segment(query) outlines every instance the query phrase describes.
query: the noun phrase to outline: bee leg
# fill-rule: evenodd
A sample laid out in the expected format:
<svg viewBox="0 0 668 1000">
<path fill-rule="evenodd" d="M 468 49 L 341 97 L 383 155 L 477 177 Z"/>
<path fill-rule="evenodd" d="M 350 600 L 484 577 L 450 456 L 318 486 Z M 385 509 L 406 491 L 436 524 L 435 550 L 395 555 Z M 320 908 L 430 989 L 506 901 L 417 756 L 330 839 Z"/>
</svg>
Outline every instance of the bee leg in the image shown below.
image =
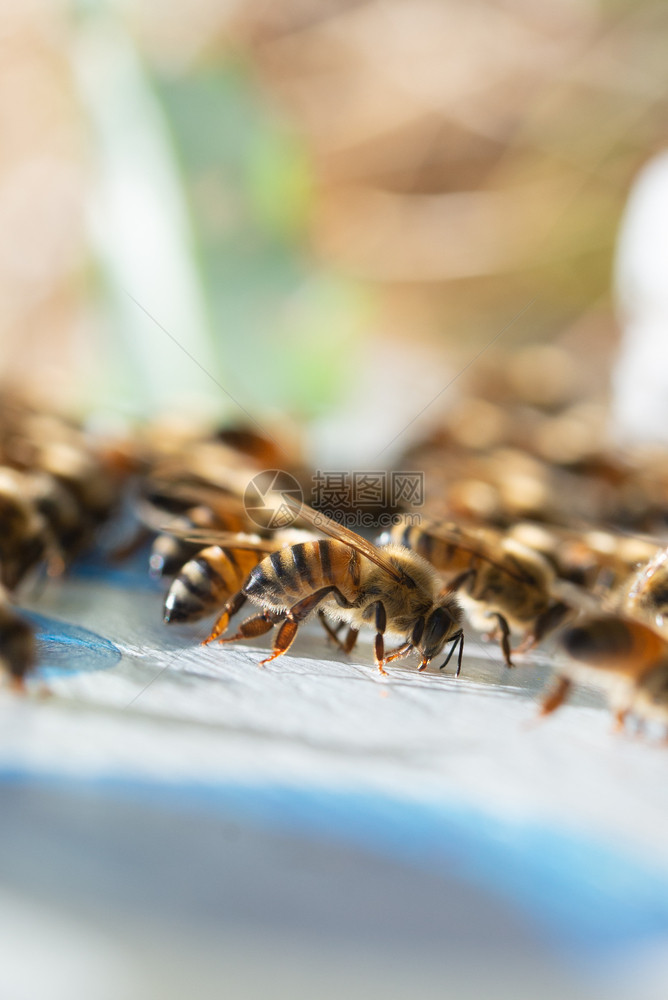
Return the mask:
<svg viewBox="0 0 668 1000">
<path fill-rule="evenodd" d="M 505 663 L 508 668 L 515 666 L 511 659 L 510 636 L 510 628 L 504 616 L 495 611 L 491 616 L 496 618 L 498 623 L 498 632 L 495 628 L 495 633 L 499 639 Z"/>
<path fill-rule="evenodd" d="M 260 665 L 264 665 L 287 652 L 295 638 L 298 630 L 298 623 L 291 618 L 286 618 L 279 630 L 274 641 L 272 654 L 268 657 L 260 661 Z"/>
<path fill-rule="evenodd" d="M 344 651 L 347 655 L 351 653 L 357 641 L 359 630 L 351 626 L 348 630 L 344 644 Z"/>
<path fill-rule="evenodd" d="M 555 711 L 565 700 L 573 683 L 568 678 L 560 677 L 555 685 L 545 698 L 542 703 L 539 714 L 541 716 L 545 716 Z"/>
<path fill-rule="evenodd" d="M 407 641 L 385 656 L 383 661 L 384 665 L 389 663 L 408 654 L 412 650 L 413 646 L 412 641 Z M 418 669 L 424 669 L 421 665 Z"/>
<path fill-rule="evenodd" d="M 202 644 L 205 645 L 213 641 L 223 634 L 227 628 L 230 620 L 240 609 L 246 601 L 246 596 L 243 591 L 239 591 L 228 600 L 224 606 L 221 613 L 215 622 L 209 635 L 204 639 Z"/>
<path fill-rule="evenodd" d="M 461 573 L 450 581 L 446 587 L 446 591 L 458 591 L 469 579 L 475 575 L 475 571 L 473 568 L 469 568 Z"/>
<path fill-rule="evenodd" d="M 375 615 L 375 625 L 376 629 L 375 646 L 375 660 L 379 670 L 382 674 L 386 674 L 383 664 L 385 661 L 384 638 L 384 634 L 386 627 L 386 612 L 382 601 L 376 601 L 365 609 L 365 617 L 370 617 L 372 613 Z"/>
<path fill-rule="evenodd" d="M 240 624 L 238 632 L 233 636 L 222 638 L 218 641 L 225 643 L 239 640 L 240 639 L 257 637 L 264 634 L 270 630 L 278 621 L 282 621 L 285 616 L 285 612 L 273 612 L 269 611 L 247 619 Z"/>
<path fill-rule="evenodd" d="M 49 578 L 57 578 L 63 575 L 66 569 L 66 560 L 60 546 L 54 541 L 49 547 L 46 560 L 46 573 Z"/>
<path fill-rule="evenodd" d="M 516 652 L 524 652 L 534 647 L 549 633 L 559 626 L 572 610 L 570 606 L 562 602 L 555 602 L 537 617 L 532 629 L 526 633 Z"/>
<path fill-rule="evenodd" d="M 20 695 L 24 695 L 27 689 L 24 676 L 11 675 L 8 679 L 7 682 L 8 689 L 14 694 Z"/>
<path fill-rule="evenodd" d="M 345 644 L 339 639 L 338 635 L 343 623 L 339 622 L 335 628 L 331 626 L 325 617 L 323 612 L 319 610 L 318 615 L 319 619 L 329 638 L 331 638 L 338 648 L 345 652 Z"/>
<path fill-rule="evenodd" d="M 628 709 L 623 708 L 619 708 L 614 712 L 613 719 L 613 732 L 620 733 L 624 731 L 625 723 L 628 713 Z"/>
<path fill-rule="evenodd" d="M 289 609 L 275 638 L 272 655 L 261 661 L 261 665 L 267 663 L 286 652 L 293 642 L 298 630 L 298 625 L 314 611 L 319 603 L 327 597 L 333 595 L 341 606 L 350 607 L 350 603 L 336 586 L 329 586 L 320 589 L 302 600 Z"/>
</svg>

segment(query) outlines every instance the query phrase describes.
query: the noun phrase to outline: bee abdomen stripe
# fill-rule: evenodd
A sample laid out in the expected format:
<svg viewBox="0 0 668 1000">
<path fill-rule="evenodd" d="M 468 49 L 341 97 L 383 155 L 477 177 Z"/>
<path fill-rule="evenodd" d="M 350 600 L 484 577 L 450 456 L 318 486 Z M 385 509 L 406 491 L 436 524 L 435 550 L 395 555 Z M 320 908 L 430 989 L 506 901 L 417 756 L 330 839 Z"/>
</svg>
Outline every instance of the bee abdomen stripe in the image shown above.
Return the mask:
<svg viewBox="0 0 668 1000">
<path fill-rule="evenodd" d="M 318 544 L 319 555 L 323 579 L 328 585 L 333 583 L 331 559 L 330 556 L 330 543 L 327 541 L 319 541 Z"/>
<path fill-rule="evenodd" d="M 303 544 L 297 544 L 292 547 L 292 557 L 295 569 L 299 575 L 302 581 L 312 588 L 317 586 L 309 565 L 309 560 L 308 556 L 311 554 L 308 550 L 308 543 Z"/>
<path fill-rule="evenodd" d="M 277 583 L 287 592 L 298 592 L 300 588 L 293 561 L 286 549 L 281 549 L 272 553 L 269 558 L 276 575 Z"/>
<path fill-rule="evenodd" d="M 208 563 L 212 574 L 210 578 L 214 583 L 217 576 L 220 587 L 231 593 L 238 589 L 246 574 L 232 549 L 225 548 L 216 550 L 209 556 Z"/>
<path fill-rule="evenodd" d="M 269 575 L 264 568 L 265 559 L 251 570 L 243 587 L 243 591 L 249 595 L 255 594 L 259 595 L 266 592 L 274 593 L 278 587 L 275 578 Z"/>
<path fill-rule="evenodd" d="M 240 569 L 237 559 L 233 550 L 231 549 L 224 549 L 223 553 L 231 565 L 237 575 L 239 573 Z"/>
<path fill-rule="evenodd" d="M 186 565 L 180 575 L 180 579 L 187 590 L 193 595 L 202 600 L 211 599 L 211 583 L 216 588 L 224 588 L 224 582 L 218 573 L 203 558 L 196 558 Z"/>
<path fill-rule="evenodd" d="M 417 548 L 420 553 L 426 558 L 431 561 L 436 546 L 436 542 L 433 536 L 427 533 L 422 533 L 419 537 Z"/>
</svg>

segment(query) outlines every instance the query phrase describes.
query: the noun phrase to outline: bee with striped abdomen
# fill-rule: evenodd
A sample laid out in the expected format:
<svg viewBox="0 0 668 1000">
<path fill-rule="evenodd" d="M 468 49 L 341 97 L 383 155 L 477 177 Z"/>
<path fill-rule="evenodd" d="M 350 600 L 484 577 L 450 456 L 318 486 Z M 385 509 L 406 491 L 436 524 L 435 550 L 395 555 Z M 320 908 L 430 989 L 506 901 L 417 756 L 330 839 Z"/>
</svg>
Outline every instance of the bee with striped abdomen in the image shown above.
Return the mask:
<svg viewBox="0 0 668 1000">
<path fill-rule="evenodd" d="M 272 545 L 256 537 L 239 535 L 231 538 L 229 543 L 212 545 L 199 549 L 196 555 L 184 564 L 170 585 L 165 601 L 163 620 L 167 623 L 182 623 L 195 621 L 222 608 L 215 625 L 207 641 L 217 638 L 226 628 L 230 618 L 241 603 L 238 596 L 250 572 L 265 556 Z"/>
<path fill-rule="evenodd" d="M 640 567 L 633 578 L 623 603 L 625 613 L 655 628 L 668 637 L 668 548 L 662 548 L 645 565 Z"/>
<path fill-rule="evenodd" d="M 645 537 L 611 530 L 597 529 L 578 530 L 555 525 L 526 522 L 519 522 L 506 533 L 522 544 L 537 551 L 552 564 L 559 577 L 602 595 L 618 587 L 642 564 L 651 559 L 657 552 L 658 544 L 655 540 Z"/>
<path fill-rule="evenodd" d="M 303 505 L 297 505 L 285 498 L 300 519 L 329 537 L 286 545 L 264 556 L 251 570 L 239 591 L 229 599 L 207 642 L 220 636 L 222 620 L 228 620 L 248 600 L 262 608 L 261 613 L 242 622 L 236 634 L 219 640 L 225 642 L 260 636 L 279 624 L 271 655 L 261 662 L 265 663 L 285 653 L 292 645 L 300 624 L 316 611 L 320 613 L 330 635 L 336 638 L 336 632 L 329 623 L 349 626 L 343 648 L 350 653 L 363 626 L 371 626 L 375 631 L 375 661 L 382 674 L 386 664 L 414 652 L 420 657 L 420 671 L 450 643 L 451 648 L 443 666 L 447 663 L 454 651 L 459 649 L 457 675 L 460 670 L 463 651 L 462 613 L 456 598 L 443 590 L 442 583 L 434 569 L 416 553 L 395 544 L 379 548 L 343 526 Z M 388 652 L 385 648 L 386 635 L 400 640 L 400 645 Z"/>
<path fill-rule="evenodd" d="M 151 575 L 158 577 L 175 575 L 188 561 L 196 556 L 201 547 L 201 543 L 191 539 L 196 531 L 222 532 L 234 534 L 243 532 L 248 526 L 244 518 L 232 511 L 227 512 L 217 511 L 206 505 L 201 504 L 189 508 L 175 517 L 168 525 L 164 526 L 164 516 L 162 520 L 165 530 L 161 530 L 152 543 L 149 561 Z"/>
<path fill-rule="evenodd" d="M 155 577 L 173 576 L 202 549 L 202 538 L 209 536 L 213 539 L 215 532 L 231 537 L 239 533 L 255 533 L 256 527 L 248 518 L 242 502 L 238 497 L 199 483 L 179 483 L 150 481 L 134 508 L 146 535 L 157 532 L 151 546 L 149 565 L 151 575 Z"/>
<path fill-rule="evenodd" d="M 0 582 L 10 590 L 15 589 L 27 574 L 46 558 L 52 542 L 48 524 L 38 510 L 30 495 L 30 475 L 0 465 Z"/>
<path fill-rule="evenodd" d="M 552 595 L 557 578 L 550 564 L 538 553 L 492 529 L 465 529 L 450 523 L 427 522 L 417 526 L 400 522 L 381 536 L 380 543 L 394 542 L 402 544 L 424 557 L 442 577 L 450 589 L 457 592 L 466 613 L 474 625 L 482 630 L 489 629 L 490 618 L 497 620 L 492 634 L 498 638 L 507 666 L 512 666 L 510 642 L 511 629 L 523 632 L 522 649 L 530 648 L 565 620 L 572 611 L 570 605 Z"/>
<path fill-rule="evenodd" d="M 605 693 L 616 720 L 617 726 L 621 727 L 629 713 L 641 721 L 659 721 L 668 725 L 668 643 L 650 627 L 626 617 L 611 614 L 589 616 L 575 625 L 565 629 L 560 638 L 560 643 L 568 658 L 559 668 L 556 684 L 543 701 L 541 715 L 547 715 L 557 709 L 566 699 L 575 682 L 598 688 Z"/>
</svg>

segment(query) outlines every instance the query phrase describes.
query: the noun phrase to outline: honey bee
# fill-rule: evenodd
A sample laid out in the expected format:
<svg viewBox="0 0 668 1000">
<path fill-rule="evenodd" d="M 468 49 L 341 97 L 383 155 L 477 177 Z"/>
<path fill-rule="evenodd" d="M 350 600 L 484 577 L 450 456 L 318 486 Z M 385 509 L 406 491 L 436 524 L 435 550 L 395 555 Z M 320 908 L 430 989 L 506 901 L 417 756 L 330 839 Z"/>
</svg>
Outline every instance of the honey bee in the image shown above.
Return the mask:
<svg viewBox="0 0 668 1000">
<path fill-rule="evenodd" d="M 112 514 L 119 499 L 122 481 L 103 460 L 81 442 L 66 442 L 56 441 L 42 445 L 36 453 L 34 469 L 48 474 L 57 486 L 62 497 L 66 492 L 77 509 L 77 524 L 70 527 L 67 542 L 68 552 L 74 555 L 90 544 L 96 531 Z M 62 512 L 64 499 L 59 505 Z"/>
<path fill-rule="evenodd" d="M 668 656 L 659 661 L 644 674 L 638 681 L 633 690 L 633 694 L 629 709 L 629 713 L 644 722 L 657 722 L 662 724 L 665 732 L 668 736 Z"/>
<path fill-rule="evenodd" d="M 231 534 L 253 530 L 242 505 L 237 498 L 200 486 L 175 487 L 171 484 L 164 484 L 158 488 L 156 483 L 136 507 L 141 522 L 147 530 L 159 532 L 152 543 L 149 564 L 151 575 L 158 577 L 173 575 L 202 548 L 201 541 L 195 540 L 196 533 L 216 531 Z"/>
<path fill-rule="evenodd" d="M 150 572 L 153 577 L 174 576 L 191 559 L 195 557 L 202 547 L 198 541 L 189 541 L 187 537 L 192 537 L 192 532 L 206 529 L 232 533 L 243 532 L 244 520 L 234 514 L 218 515 L 204 504 L 190 508 L 172 520 L 167 530 L 161 531 L 153 541 L 149 559 Z"/>
<path fill-rule="evenodd" d="M 648 624 L 668 637 L 668 548 L 661 548 L 645 565 L 640 567 L 632 579 L 623 604 L 625 612 L 635 618 Z"/>
<path fill-rule="evenodd" d="M 363 625 L 375 628 L 375 661 L 382 674 L 386 665 L 415 651 L 420 657 L 420 671 L 449 644 L 450 649 L 443 666 L 458 649 L 457 675 L 461 668 L 464 639 L 461 623 L 462 613 L 456 598 L 444 589 L 436 571 L 419 555 L 393 543 L 380 549 L 354 532 L 303 505 L 296 505 L 286 494 L 285 501 L 312 528 L 331 537 L 281 545 L 266 555 L 259 549 L 248 555 L 246 563 L 238 566 L 238 551 L 231 560 L 229 550 L 220 547 L 206 550 L 183 569 L 170 588 L 168 614 L 171 622 L 180 599 L 209 608 L 212 602 L 211 591 L 217 587 L 218 599 L 230 594 L 206 642 L 222 637 L 231 617 L 249 600 L 264 610 L 241 623 L 235 635 L 219 639 L 222 643 L 260 636 L 279 624 L 272 652 L 262 663 L 266 663 L 285 653 L 293 643 L 300 624 L 317 610 L 329 634 L 336 639 L 336 630 L 329 623 L 349 626 L 343 649 L 350 653 Z M 400 638 L 400 645 L 388 652 L 385 648 L 385 636 Z"/>
<path fill-rule="evenodd" d="M 617 728 L 621 728 L 630 713 L 642 722 L 653 720 L 668 724 L 668 643 L 650 627 L 624 616 L 608 614 L 589 616 L 564 630 L 560 637 L 560 643 L 568 658 L 559 668 L 556 684 L 543 701 L 540 714 L 547 715 L 556 710 L 566 699 L 574 683 L 584 683 L 605 692 L 614 715 Z"/>
<path fill-rule="evenodd" d="M 119 500 L 122 486 L 130 470 L 120 467 L 113 453 L 94 447 L 81 430 L 53 416 L 28 412 L 9 427 L 5 460 L 0 479 L 0 491 L 7 499 L 10 492 L 19 496 L 26 521 L 30 509 L 35 534 L 41 535 L 43 544 L 53 557 L 50 562 L 51 570 L 58 566 L 60 570 L 94 540 L 97 530 L 112 514 Z M 25 528 L 23 534 L 24 559 L 28 559 Z M 6 572 L 3 577 L 8 586 L 13 587 L 18 581 L 8 580 Z M 43 551 L 34 561 L 43 557 Z"/>
<path fill-rule="evenodd" d="M 38 511 L 30 496 L 30 477 L 13 469 L 0 466 L 0 582 L 10 590 L 15 589 L 24 577 L 46 557 L 51 540 L 47 523 Z"/>
<path fill-rule="evenodd" d="M 67 488 L 46 472 L 39 471 L 25 474 L 26 494 L 47 526 L 51 550 L 60 554 L 64 567 L 65 553 L 69 559 L 77 553 L 82 536 L 81 513 L 79 505 Z"/>
<path fill-rule="evenodd" d="M 172 581 L 165 599 L 163 619 L 166 624 L 193 622 L 223 607 L 207 642 L 217 638 L 226 628 L 230 618 L 243 603 L 240 596 L 243 585 L 252 569 L 275 547 L 279 547 L 279 541 L 274 546 L 268 541 L 263 541 L 258 537 L 231 536 L 228 543 L 222 544 L 222 532 L 221 543 L 201 548 L 201 543 L 196 555 L 185 563 Z"/>
<path fill-rule="evenodd" d="M 417 526 L 400 521 L 380 537 L 381 544 L 392 542 L 401 544 L 423 556 L 440 574 L 451 590 L 456 591 L 469 618 L 476 627 L 489 630 L 490 619 L 494 619 L 496 624 L 491 634 L 499 640 L 506 665 L 512 667 L 510 640 L 512 630 L 523 631 L 522 651 L 535 645 L 574 612 L 570 604 L 553 596 L 556 586 L 556 576 L 551 566 L 539 553 L 496 531 L 489 529 L 466 529 L 450 523 L 429 523 Z"/>
<path fill-rule="evenodd" d="M 526 521 L 519 522 L 507 531 L 508 536 L 537 551 L 552 564 L 559 577 L 600 594 L 604 594 L 619 586 L 642 564 L 651 559 L 657 553 L 658 543 L 654 540 L 641 536 L 600 529 L 578 530 Z"/>
</svg>

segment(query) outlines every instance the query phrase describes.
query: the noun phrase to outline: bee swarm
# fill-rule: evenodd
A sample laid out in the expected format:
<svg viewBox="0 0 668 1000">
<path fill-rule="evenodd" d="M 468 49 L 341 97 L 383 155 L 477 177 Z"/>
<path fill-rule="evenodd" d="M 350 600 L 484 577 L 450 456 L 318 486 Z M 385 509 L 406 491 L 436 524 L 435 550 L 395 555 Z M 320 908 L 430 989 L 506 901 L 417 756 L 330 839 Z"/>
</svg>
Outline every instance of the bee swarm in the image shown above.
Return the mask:
<svg viewBox="0 0 668 1000">
<path fill-rule="evenodd" d="M 406 450 L 397 466 L 424 472 L 424 506 L 393 511 L 393 526 L 373 542 L 339 525 L 336 508 L 327 517 L 289 499 L 291 481 L 307 500 L 314 480 L 293 441 L 278 443 L 248 427 L 229 427 L 210 432 L 168 433 L 156 422 L 121 440 L 106 440 L 7 391 L 0 399 L 2 438 L 0 462 L 0 656 L 13 685 L 21 687 L 35 665 L 34 634 L 16 606 L 22 589 L 39 573 L 58 578 L 84 551 L 99 544 L 99 531 L 131 499 L 138 542 L 152 538 L 148 571 L 168 580 L 164 621 L 191 621 L 217 614 L 209 640 L 252 637 L 277 628 L 273 657 L 289 649 L 301 620 L 316 612 L 330 638 L 349 653 L 362 626 L 374 629 L 377 667 L 416 651 L 423 669 L 446 644 L 463 655 L 461 619 L 498 637 L 506 664 L 553 632 L 560 644 L 556 686 L 543 702 L 544 714 L 557 708 L 573 684 L 584 681 L 605 691 L 620 724 L 630 714 L 639 722 L 668 723 L 668 554 L 665 537 L 668 511 L 668 453 L 658 448 L 620 451 L 606 440 L 606 399 L 584 398 L 569 378 L 575 359 L 559 346 L 532 345 L 496 358 L 494 366 L 481 367 L 444 420 Z M 282 470 L 283 523 L 272 510 L 264 524 L 248 505 L 247 488 L 270 470 Z M 225 630 L 247 598 L 260 609 L 230 637 Z M 388 651 L 384 640 L 395 633 L 401 645 Z M 412 589 L 410 614 L 402 601 Z"/>
</svg>

